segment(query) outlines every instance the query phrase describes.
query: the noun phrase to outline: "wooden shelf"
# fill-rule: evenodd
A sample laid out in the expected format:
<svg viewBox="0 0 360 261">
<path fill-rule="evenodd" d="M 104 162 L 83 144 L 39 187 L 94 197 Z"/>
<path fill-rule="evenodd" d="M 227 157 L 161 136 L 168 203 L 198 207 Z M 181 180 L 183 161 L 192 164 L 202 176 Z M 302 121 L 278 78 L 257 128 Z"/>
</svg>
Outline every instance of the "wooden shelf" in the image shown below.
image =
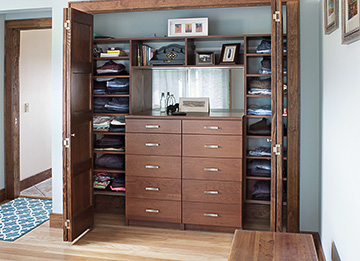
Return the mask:
<svg viewBox="0 0 360 261">
<path fill-rule="evenodd" d="M 268 57 L 272 55 L 269 53 L 246 53 L 246 56 L 259 57 L 268 56 Z"/>
<path fill-rule="evenodd" d="M 247 176 L 244 178 L 251 180 L 271 180 L 271 177 L 265 177 L 251 176 Z"/>
<path fill-rule="evenodd" d="M 93 134 L 96 135 L 125 135 L 125 132 L 111 132 L 107 131 L 109 132 L 103 131 L 93 131 Z"/>
<path fill-rule="evenodd" d="M 124 196 L 126 195 L 125 192 L 121 191 L 114 191 L 102 190 L 94 189 L 93 192 L 94 195 L 104 195 L 119 196 Z"/>
<path fill-rule="evenodd" d="M 267 159 L 271 160 L 271 156 L 264 157 L 256 156 L 248 156 L 247 154 L 246 159 Z"/>
<path fill-rule="evenodd" d="M 120 151 L 104 150 L 99 150 L 95 149 L 94 148 L 93 153 L 100 154 L 117 154 L 124 155 L 125 153 L 124 151 Z"/>
<path fill-rule="evenodd" d="M 94 79 L 99 78 L 110 78 L 108 79 L 113 78 L 128 78 L 131 76 L 129 75 L 94 75 L 93 77 Z"/>
<path fill-rule="evenodd" d="M 264 97 L 271 98 L 271 95 L 261 95 L 247 94 L 246 97 L 251 98 L 255 98 Z"/>
<path fill-rule="evenodd" d="M 147 70 L 158 69 L 177 69 L 196 68 L 214 68 L 212 69 L 221 68 L 230 68 L 228 69 L 235 68 L 244 68 L 244 65 L 242 64 L 227 64 L 229 65 L 223 64 L 219 64 L 217 65 L 163 65 L 155 66 L 157 65 L 145 66 L 132 66 L 132 69 L 142 70 L 147 69 Z"/>
<path fill-rule="evenodd" d="M 246 115 L 246 117 L 251 118 L 271 118 L 271 115 L 264 116 L 260 115 Z"/>
<path fill-rule="evenodd" d="M 260 200 L 245 200 L 245 203 L 250 204 L 263 204 L 270 205 L 270 201 Z"/>
<path fill-rule="evenodd" d="M 114 57 L 93 57 L 93 60 L 126 60 L 130 59 L 130 56 L 118 56 Z"/>
<path fill-rule="evenodd" d="M 102 44 L 109 43 L 125 43 L 129 44 L 131 39 L 129 38 L 116 38 L 118 39 L 112 38 L 95 38 L 97 39 L 93 39 L 93 43 L 95 44 L 96 43 Z"/>
<path fill-rule="evenodd" d="M 270 139 L 271 137 L 272 136 L 260 135 L 253 135 L 249 134 L 251 135 L 246 135 L 246 138 L 251 138 L 266 139 Z M 284 136 L 284 139 L 287 139 L 287 136 Z"/>
<path fill-rule="evenodd" d="M 125 173 L 125 170 L 123 169 L 112 169 L 100 168 L 96 168 L 92 170 L 97 173 L 100 172 L 115 173 L 123 173 L 121 174 Z"/>
<path fill-rule="evenodd" d="M 97 112 L 92 114 L 95 116 L 122 116 L 129 115 L 129 113 L 114 113 L 108 112 L 110 113 L 104 112 Z"/>
<path fill-rule="evenodd" d="M 130 95 L 128 94 L 93 94 L 93 97 L 130 97 Z"/>
<path fill-rule="evenodd" d="M 272 74 L 245 74 L 247 78 L 248 77 L 268 77 L 270 78 Z M 285 73 L 283 73 L 283 76 L 285 77 L 288 75 Z"/>
</svg>

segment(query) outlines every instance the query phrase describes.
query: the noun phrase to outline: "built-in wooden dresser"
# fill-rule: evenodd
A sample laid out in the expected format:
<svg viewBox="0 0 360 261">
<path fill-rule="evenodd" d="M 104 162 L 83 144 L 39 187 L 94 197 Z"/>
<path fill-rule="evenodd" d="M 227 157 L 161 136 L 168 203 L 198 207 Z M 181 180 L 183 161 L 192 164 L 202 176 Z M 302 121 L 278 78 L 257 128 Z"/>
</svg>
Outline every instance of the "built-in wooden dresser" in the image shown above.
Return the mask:
<svg viewBox="0 0 360 261">
<path fill-rule="evenodd" d="M 238 228 L 242 227 L 242 154 L 243 150 L 242 141 L 242 112 L 222 112 L 208 114 L 198 113 L 189 113 L 185 116 L 170 116 L 162 115 L 158 112 L 152 112 L 126 116 L 126 171 L 126 218 L 129 222 L 133 221 L 160 222 L 180 224 L 184 227 L 196 225 Z"/>
</svg>

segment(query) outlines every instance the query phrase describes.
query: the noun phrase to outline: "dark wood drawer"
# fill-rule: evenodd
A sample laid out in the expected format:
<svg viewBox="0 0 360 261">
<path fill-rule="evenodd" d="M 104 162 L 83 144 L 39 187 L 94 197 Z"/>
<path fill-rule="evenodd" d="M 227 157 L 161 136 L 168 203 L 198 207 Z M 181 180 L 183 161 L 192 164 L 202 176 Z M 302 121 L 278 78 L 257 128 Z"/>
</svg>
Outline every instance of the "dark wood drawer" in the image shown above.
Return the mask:
<svg viewBox="0 0 360 261">
<path fill-rule="evenodd" d="M 176 178 L 181 179 L 181 157 L 152 156 L 130 155 L 126 155 L 126 161 L 125 165 L 126 169 L 126 176 L 156 177 L 169 178 Z"/>
<path fill-rule="evenodd" d="M 129 197 L 148 199 L 174 200 L 181 200 L 181 179 L 170 179 L 154 178 L 132 177 L 126 177 L 126 196 Z"/>
<path fill-rule="evenodd" d="M 143 133 L 174 133 L 180 134 L 181 132 L 181 121 L 179 120 L 166 120 L 148 119 L 150 120 L 144 119 L 127 119 L 126 122 L 126 132 Z"/>
<path fill-rule="evenodd" d="M 242 135 L 242 121 L 225 121 L 205 120 L 184 120 L 183 123 L 182 127 L 184 135 L 185 134 L 213 134 L 220 135 L 218 134 L 237 135 Z"/>
<path fill-rule="evenodd" d="M 162 222 L 181 223 L 181 201 L 149 200 L 138 199 L 130 198 L 126 197 L 126 219 L 144 220 Z"/>
<path fill-rule="evenodd" d="M 230 159 L 208 158 L 200 158 L 184 157 L 182 160 L 183 163 L 182 168 L 182 177 L 185 179 L 211 180 L 228 181 L 242 181 L 242 159 Z"/>
<path fill-rule="evenodd" d="M 125 143 L 126 149 L 126 154 L 151 155 L 179 156 L 181 155 L 181 135 L 175 134 L 146 134 L 126 133 Z"/>
<path fill-rule="evenodd" d="M 211 157 L 218 157 L 241 158 L 242 156 L 242 136 L 231 136 L 209 135 L 183 135 L 183 156 Z"/>
<path fill-rule="evenodd" d="M 214 203 L 237 204 L 241 204 L 241 182 L 228 182 L 210 181 L 188 180 L 183 180 L 182 186 L 183 188 L 183 201 L 200 202 Z"/>
<path fill-rule="evenodd" d="M 241 205 L 227 205 L 221 204 L 199 203 L 183 202 L 183 223 L 188 224 L 208 225 L 221 226 L 237 227 L 241 227 Z"/>
</svg>

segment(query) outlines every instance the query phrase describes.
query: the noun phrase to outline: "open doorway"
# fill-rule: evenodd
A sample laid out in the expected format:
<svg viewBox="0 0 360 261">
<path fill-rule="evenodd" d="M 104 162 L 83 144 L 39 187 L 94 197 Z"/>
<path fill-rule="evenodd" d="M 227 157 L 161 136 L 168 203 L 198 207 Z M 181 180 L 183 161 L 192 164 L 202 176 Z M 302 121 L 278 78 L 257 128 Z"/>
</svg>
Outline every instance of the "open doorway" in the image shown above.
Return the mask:
<svg viewBox="0 0 360 261">
<path fill-rule="evenodd" d="M 40 198 L 51 198 L 51 103 L 51 31 L 52 25 L 51 18 L 19 20 L 6 21 L 5 26 L 5 135 L 5 151 L 9 152 L 5 154 L 5 195 L 8 200 L 21 196 Z"/>
<path fill-rule="evenodd" d="M 20 196 L 52 199 L 51 170 L 51 41 L 52 29 L 42 29 L 40 30 L 20 30 L 20 37 L 19 76 L 19 96 L 20 154 Z"/>
</svg>

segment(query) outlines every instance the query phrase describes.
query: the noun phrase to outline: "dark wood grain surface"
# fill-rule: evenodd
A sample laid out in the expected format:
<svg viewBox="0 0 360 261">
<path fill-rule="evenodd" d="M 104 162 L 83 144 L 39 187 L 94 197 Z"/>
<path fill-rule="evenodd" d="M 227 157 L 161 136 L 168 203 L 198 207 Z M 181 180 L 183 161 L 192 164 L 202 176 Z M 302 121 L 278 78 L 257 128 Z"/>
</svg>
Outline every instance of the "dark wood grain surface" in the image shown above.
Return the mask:
<svg viewBox="0 0 360 261">
<path fill-rule="evenodd" d="M 230 135 L 242 135 L 242 121 L 227 121 L 205 120 L 184 120 L 182 125 L 183 133 L 186 134 L 202 134 L 219 135 L 223 134 Z"/>
<path fill-rule="evenodd" d="M 170 120 L 148 119 L 129 119 L 127 120 L 126 121 L 126 131 L 128 132 L 143 133 L 161 133 L 176 134 L 180 134 L 181 132 L 181 121 L 179 120 Z"/>
</svg>

